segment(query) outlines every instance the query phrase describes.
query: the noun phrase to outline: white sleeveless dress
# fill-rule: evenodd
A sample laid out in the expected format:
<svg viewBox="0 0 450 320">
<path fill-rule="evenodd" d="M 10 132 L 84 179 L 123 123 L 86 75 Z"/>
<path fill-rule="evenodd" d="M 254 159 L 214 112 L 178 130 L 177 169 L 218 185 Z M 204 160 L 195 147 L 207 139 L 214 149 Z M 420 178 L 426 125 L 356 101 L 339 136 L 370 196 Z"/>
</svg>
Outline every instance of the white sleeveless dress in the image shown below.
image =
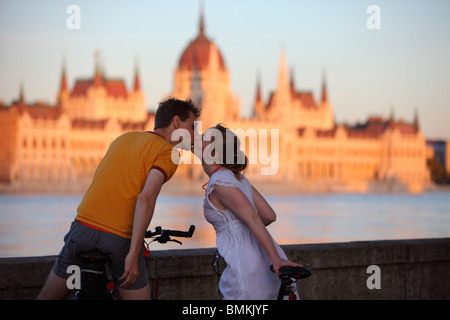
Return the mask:
<svg viewBox="0 0 450 320">
<path fill-rule="evenodd" d="M 215 186 L 236 187 L 243 192 L 257 212 L 253 199 L 253 193 L 251 184 L 243 175 L 241 180 L 236 179 L 235 175 L 228 169 L 221 169 L 212 175 L 208 184 L 203 205 L 205 219 L 213 225 L 216 233 L 216 242 L 219 253 L 224 259 L 227 265 L 219 281 L 219 288 L 225 300 L 269 300 L 277 298 L 280 282 L 276 274 L 270 270 L 271 261 L 267 254 L 245 224 L 229 209 L 221 210 L 214 206 L 209 197 Z M 287 259 L 284 252 L 272 238 L 281 258 Z"/>
</svg>

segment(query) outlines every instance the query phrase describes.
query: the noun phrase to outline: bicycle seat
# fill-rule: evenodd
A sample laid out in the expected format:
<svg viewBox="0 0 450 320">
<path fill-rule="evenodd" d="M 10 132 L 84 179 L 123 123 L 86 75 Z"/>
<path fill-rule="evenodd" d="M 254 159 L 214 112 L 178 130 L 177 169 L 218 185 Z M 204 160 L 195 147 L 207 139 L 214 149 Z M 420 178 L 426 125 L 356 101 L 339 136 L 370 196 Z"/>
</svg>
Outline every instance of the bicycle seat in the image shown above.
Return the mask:
<svg viewBox="0 0 450 320">
<path fill-rule="evenodd" d="M 311 276 L 311 271 L 308 269 L 304 267 L 297 267 L 287 266 L 279 269 L 279 278 L 288 278 L 303 279 L 308 277 Z"/>
<path fill-rule="evenodd" d="M 89 261 L 95 261 L 101 263 L 106 263 L 110 261 L 109 257 L 105 254 L 97 250 L 89 250 L 91 251 L 86 251 L 80 252 L 79 257 L 84 260 Z"/>
</svg>

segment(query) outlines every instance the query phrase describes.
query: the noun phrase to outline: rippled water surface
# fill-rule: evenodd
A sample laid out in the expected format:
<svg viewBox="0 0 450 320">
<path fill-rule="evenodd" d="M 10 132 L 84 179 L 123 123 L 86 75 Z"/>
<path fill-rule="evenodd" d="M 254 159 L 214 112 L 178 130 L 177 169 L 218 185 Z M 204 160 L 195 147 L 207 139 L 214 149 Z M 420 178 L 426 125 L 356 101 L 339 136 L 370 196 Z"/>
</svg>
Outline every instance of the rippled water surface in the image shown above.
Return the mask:
<svg viewBox="0 0 450 320">
<path fill-rule="evenodd" d="M 450 192 L 433 192 L 418 195 L 404 194 L 335 194 L 313 195 L 271 196 L 266 198 L 277 213 L 277 221 L 267 228 L 279 244 L 291 244 L 394 239 L 450 237 Z M 63 238 L 74 218 L 81 196 L 23 195 L 0 195 L 0 257 L 48 255 L 58 254 L 63 242 Z M 199 196 L 180 196 L 160 195 L 155 212 L 151 227 L 160 226 L 170 229 L 187 229 L 192 223 L 197 227 L 193 238 L 184 240 L 182 246 L 175 244 L 152 244 L 151 248 L 155 250 L 188 248 L 215 247 L 215 236 L 213 228 L 203 219 L 202 206 L 203 198 Z"/>
</svg>

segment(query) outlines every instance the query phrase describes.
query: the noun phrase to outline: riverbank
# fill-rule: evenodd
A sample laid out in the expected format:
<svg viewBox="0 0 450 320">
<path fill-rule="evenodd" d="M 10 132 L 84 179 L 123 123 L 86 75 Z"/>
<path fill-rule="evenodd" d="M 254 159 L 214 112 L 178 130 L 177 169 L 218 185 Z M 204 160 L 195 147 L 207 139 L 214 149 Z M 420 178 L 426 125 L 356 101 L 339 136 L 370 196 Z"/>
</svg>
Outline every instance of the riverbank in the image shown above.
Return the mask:
<svg viewBox="0 0 450 320">
<path fill-rule="evenodd" d="M 331 194 L 335 193 L 380 194 L 416 193 L 435 192 L 450 192 L 450 185 L 440 185 L 432 183 L 428 184 L 419 192 L 411 192 L 404 186 L 379 182 L 356 181 L 343 184 L 332 183 L 325 181 L 319 181 L 299 184 L 276 182 L 258 182 L 251 182 L 259 192 L 264 195 L 274 195 L 272 196 L 303 194 Z M 85 191 L 88 187 L 87 183 L 76 186 L 53 188 L 49 186 L 35 187 L 27 189 L 13 188 L 5 184 L 0 184 L 0 194 L 40 195 L 83 195 Z M 205 191 L 201 188 L 208 180 L 202 181 L 193 181 L 174 178 L 173 178 L 161 188 L 161 194 L 174 195 L 187 195 L 203 196 Z"/>
<path fill-rule="evenodd" d="M 339 193 L 350 194 L 354 193 L 359 194 L 402 194 L 406 193 L 417 194 L 429 192 L 450 192 L 450 185 L 444 185 L 430 184 L 425 186 L 421 192 L 411 192 L 408 188 L 401 185 L 378 182 L 359 181 L 349 182 L 345 184 L 340 184 L 323 181 L 296 184 L 279 182 L 251 182 L 261 194 L 274 196 L 302 194 L 334 194 Z M 161 193 L 171 195 L 204 195 L 205 191 L 202 189 L 202 185 L 208 181 L 193 181 L 174 179 L 163 186 Z"/>
</svg>

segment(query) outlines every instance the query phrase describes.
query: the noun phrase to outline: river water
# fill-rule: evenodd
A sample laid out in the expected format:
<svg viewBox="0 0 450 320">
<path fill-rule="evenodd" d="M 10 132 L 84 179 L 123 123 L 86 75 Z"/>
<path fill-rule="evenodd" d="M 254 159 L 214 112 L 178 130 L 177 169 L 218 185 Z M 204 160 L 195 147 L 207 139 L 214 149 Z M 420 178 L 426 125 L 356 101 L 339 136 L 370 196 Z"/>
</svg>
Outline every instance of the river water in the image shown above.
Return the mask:
<svg viewBox="0 0 450 320">
<path fill-rule="evenodd" d="M 279 244 L 293 244 L 396 239 L 431 238 L 450 237 L 450 192 L 430 192 L 421 194 L 335 194 L 272 196 L 265 197 L 277 213 L 277 221 L 267 228 Z M 58 254 L 63 244 L 63 238 L 75 216 L 76 210 L 82 196 L 74 195 L 63 196 L 57 195 L 4 195 L 0 196 L 0 257 L 38 256 Z M 197 227 L 193 238 L 182 240 L 184 245 L 153 243 L 150 248 L 154 250 L 215 247 L 215 236 L 213 227 L 205 221 L 202 211 L 203 198 L 199 196 L 179 196 L 161 194 L 158 199 L 153 220 L 150 227 L 161 226 L 168 229 L 187 230 L 192 223 Z"/>
</svg>

